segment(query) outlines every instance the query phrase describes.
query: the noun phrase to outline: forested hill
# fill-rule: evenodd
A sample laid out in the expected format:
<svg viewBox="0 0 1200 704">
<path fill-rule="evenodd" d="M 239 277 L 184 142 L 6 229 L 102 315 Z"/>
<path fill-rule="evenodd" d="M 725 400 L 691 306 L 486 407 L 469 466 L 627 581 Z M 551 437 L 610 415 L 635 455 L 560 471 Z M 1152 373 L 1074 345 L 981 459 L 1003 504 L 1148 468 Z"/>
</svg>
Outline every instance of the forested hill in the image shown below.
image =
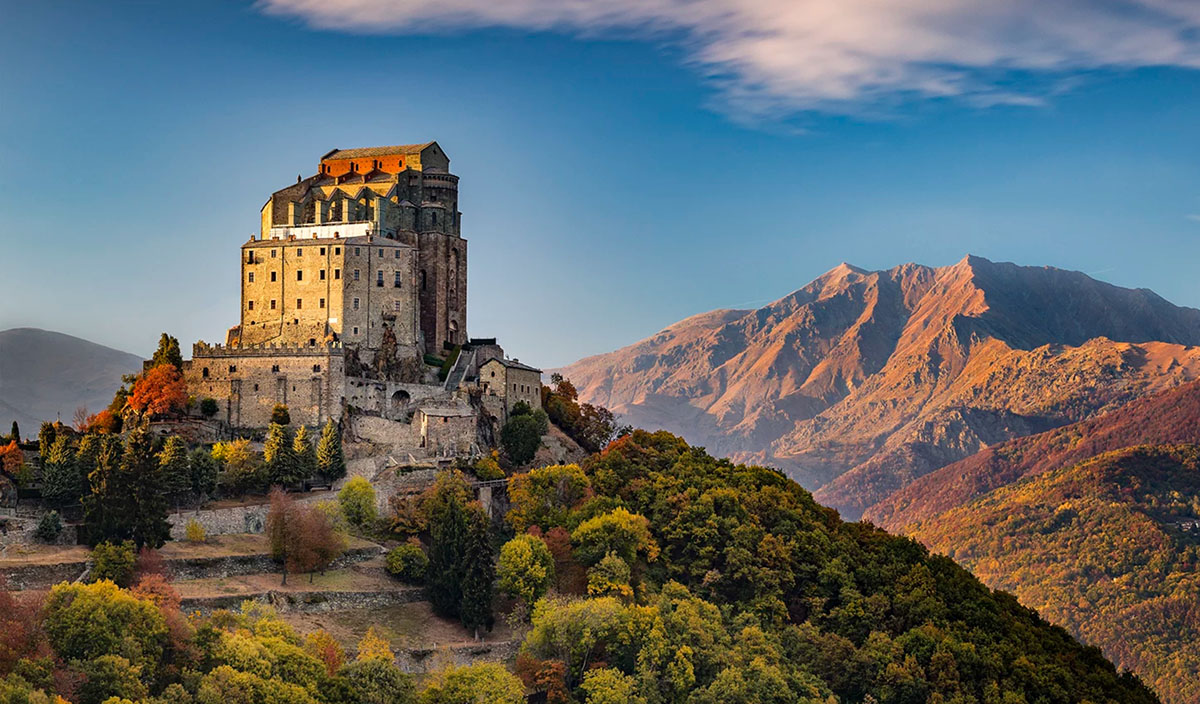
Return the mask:
<svg viewBox="0 0 1200 704">
<path fill-rule="evenodd" d="M 1200 539 L 1200 445 L 1129 447 L 1002 487 L 973 502 L 912 526 L 913 534 L 936 551 L 948 554 L 995 588 L 1011 590 L 1025 604 L 1099 648 L 1122 667 L 1133 669 L 1169 704 L 1197 704 L 1200 700 Z"/>
<path fill-rule="evenodd" d="M 548 467 L 514 482 L 509 523 L 515 529 L 549 536 L 569 531 L 575 555 L 588 570 L 587 598 L 549 598 L 536 606 L 523 657 L 559 664 L 544 671 L 560 673 L 567 688 L 576 692 L 589 664 L 601 662 L 629 679 L 631 702 L 968 702 L 1078 702 L 1134 704 L 1159 700 L 1133 676 L 1119 673 L 1096 648 L 1085 647 L 1004 592 L 993 592 L 948 558 L 931 555 L 917 543 L 859 523 L 845 523 L 794 482 L 771 470 L 718 460 L 669 433 L 636 431 L 578 467 Z"/>
</svg>

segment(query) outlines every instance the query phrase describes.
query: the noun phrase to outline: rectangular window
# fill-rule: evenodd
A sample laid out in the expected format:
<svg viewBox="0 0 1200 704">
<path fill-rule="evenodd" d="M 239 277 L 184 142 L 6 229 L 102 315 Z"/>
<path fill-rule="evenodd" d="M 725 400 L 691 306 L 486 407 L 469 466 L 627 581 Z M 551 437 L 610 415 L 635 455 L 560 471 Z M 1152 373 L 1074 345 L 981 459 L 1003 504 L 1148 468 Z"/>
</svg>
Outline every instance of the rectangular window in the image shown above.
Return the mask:
<svg viewBox="0 0 1200 704">
<path fill-rule="evenodd" d="M 318 364 L 314 364 L 312 368 L 313 372 L 320 372 L 321 368 L 322 367 Z"/>
<path fill-rule="evenodd" d="M 301 310 L 302 306 L 302 299 L 297 299 L 296 302 L 296 308 Z"/>
<path fill-rule="evenodd" d="M 247 306 L 248 310 L 253 310 L 254 308 L 254 301 L 250 300 L 252 301 L 248 301 Z"/>
<path fill-rule="evenodd" d="M 359 256 L 360 254 L 360 249 L 359 247 L 355 247 L 354 250 L 354 254 L 355 256 Z"/>
<path fill-rule="evenodd" d="M 277 280 L 277 272 L 273 271 L 271 272 L 270 273 L 270 281 L 272 282 L 276 282 Z"/>
<path fill-rule="evenodd" d="M 376 283 L 377 287 L 383 287 L 383 271 L 378 269 L 377 274 Z"/>
<path fill-rule="evenodd" d="M 384 251 L 383 249 L 379 249 L 379 257 L 383 257 L 384 255 Z"/>
<path fill-rule="evenodd" d="M 401 288 L 401 272 L 397 271 L 394 274 L 394 288 Z"/>
<path fill-rule="evenodd" d="M 254 272 L 249 272 L 248 275 L 248 282 L 253 284 L 254 280 Z"/>
<path fill-rule="evenodd" d="M 394 311 L 399 312 L 402 310 L 402 303 L 400 300 L 396 300 L 395 302 L 394 300 Z"/>
<path fill-rule="evenodd" d="M 297 257 L 302 256 L 303 252 L 303 248 L 298 247 L 296 250 Z"/>
<path fill-rule="evenodd" d="M 360 299 L 356 297 L 356 298 L 353 299 L 353 303 L 352 306 L 354 310 L 358 310 L 360 305 Z"/>
<path fill-rule="evenodd" d="M 229 368 L 229 372 L 232 373 L 236 373 L 237 369 L 236 365 L 230 365 Z"/>
<path fill-rule="evenodd" d="M 395 251 L 395 258 L 400 260 L 401 256 L 401 250 L 397 249 Z"/>
<path fill-rule="evenodd" d="M 277 373 L 281 370 L 278 364 L 275 365 L 272 365 L 272 372 Z"/>
<path fill-rule="evenodd" d="M 247 259 L 247 263 L 251 264 L 255 263 L 254 252 L 253 251 L 249 252 L 248 251 Z"/>
<path fill-rule="evenodd" d="M 354 326 L 352 330 L 354 335 L 358 335 L 359 331 L 359 328 L 356 326 Z"/>
<path fill-rule="evenodd" d="M 334 269 L 334 280 L 340 280 L 340 269 Z"/>
<path fill-rule="evenodd" d="M 275 249 L 271 249 L 270 252 L 270 257 L 272 258 L 276 258 L 276 251 Z"/>
<path fill-rule="evenodd" d="M 298 282 L 303 280 L 303 271 L 299 269 L 296 273 L 297 274 L 296 278 Z"/>
<path fill-rule="evenodd" d="M 326 254 L 326 249 L 325 247 L 321 247 L 319 250 L 319 254 L 323 256 Z"/>
<path fill-rule="evenodd" d="M 319 280 L 323 280 L 322 281 L 326 279 L 326 270 L 322 269 L 323 270 L 319 270 Z"/>
<path fill-rule="evenodd" d="M 319 302 L 319 308 L 324 309 L 325 307 L 325 299 L 320 297 Z"/>
<path fill-rule="evenodd" d="M 270 309 L 274 311 L 277 307 L 277 301 L 273 298 L 270 302 Z"/>
<path fill-rule="evenodd" d="M 355 269 L 353 273 L 353 280 L 355 281 L 359 281 L 360 279 L 360 270 L 356 269 Z"/>
<path fill-rule="evenodd" d="M 340 247 L 335 247 L 334 249 L 334 253 L 335 255 L 339 255 L 341 254 Z"/>
</svg>

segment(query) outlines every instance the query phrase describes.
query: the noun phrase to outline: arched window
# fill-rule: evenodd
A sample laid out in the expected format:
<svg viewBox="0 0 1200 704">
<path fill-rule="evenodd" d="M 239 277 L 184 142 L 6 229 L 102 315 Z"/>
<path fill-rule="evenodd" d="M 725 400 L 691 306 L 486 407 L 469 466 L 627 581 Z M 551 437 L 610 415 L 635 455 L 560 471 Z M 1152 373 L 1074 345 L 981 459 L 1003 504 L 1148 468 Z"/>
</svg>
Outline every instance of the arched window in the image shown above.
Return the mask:
<svg viewBox="0 0 1200 704">
<path fill-rule="evenodd" d="M 421 281 L 420 286 L 422 291 L 427 290 L 427 279 L 426 270 L 422 269 L 420 273 L 420 279 Z"/>
</svg>

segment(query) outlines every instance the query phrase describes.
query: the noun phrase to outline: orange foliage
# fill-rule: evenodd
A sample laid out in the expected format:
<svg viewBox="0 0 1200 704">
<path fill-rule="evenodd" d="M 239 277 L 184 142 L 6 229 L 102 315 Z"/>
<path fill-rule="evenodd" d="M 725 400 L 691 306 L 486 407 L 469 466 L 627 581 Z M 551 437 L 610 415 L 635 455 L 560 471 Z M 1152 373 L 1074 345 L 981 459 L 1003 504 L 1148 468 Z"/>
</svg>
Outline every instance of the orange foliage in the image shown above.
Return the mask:
<svg viewBox="0 0 1200 704">
<path fill-rule="evenodd" d="M 345 662 L 345 653 L 340 644 L 326 631 L 321 629 L 307 635 L 305 645 L 307 651 L 325 664 L 328 674 L 333 677 Z"/>
<path fill-rule="evenodd" d="M 515 672 L 521 679 L 526 688 L 538 693 L 544 693 L 547 704 L 566 704 L 570 701 L 569 692 L 566 685 L 566 664 L 557 660 L 541 660 L 520 652 L 515 663 Z"/>
<path fill-rule="evenodd" d="M 120 420 L 118 416 L 109 409 L 105 409 L 97 413 L 91 415 L 86 419 L 83 432 L 116 433 L 120 426 Z"/>
<path fill-rule="evenodd" d="M 23 455 L 15 439 L 7 445 L 0 448 L 0 472 L 11 476 L 16 474 L 19 470 L 23 463 Z"/>
<path fill-rule="evenodd" d="M 179 371 L 172 364 L 161 364 L 143 373 L 135 383 L 127 404 L 136 411 L 146 413 L 152 416 L 162 416 L 182 409 L 186 402 L 186 385 Z"/>
<path fill-rule="evenodd" d="M 177 610 L 181 602 L 181 597 L 168 580 L 160 573 L 148 573 L 143 576 L 131 590 L 135 596 L 152 602 L 162 610 Z"/>
</svg>

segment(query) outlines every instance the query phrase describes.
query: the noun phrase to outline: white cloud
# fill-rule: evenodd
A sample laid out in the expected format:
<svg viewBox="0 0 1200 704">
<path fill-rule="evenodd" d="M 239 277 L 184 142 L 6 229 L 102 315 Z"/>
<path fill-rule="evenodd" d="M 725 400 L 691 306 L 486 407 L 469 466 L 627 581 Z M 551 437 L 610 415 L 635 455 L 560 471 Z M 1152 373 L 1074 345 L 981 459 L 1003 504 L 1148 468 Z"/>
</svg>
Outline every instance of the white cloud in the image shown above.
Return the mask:
<svg viewBox="0 0 1200 704">
<path fill-rule="evenodd" d="M 690 61 L 716 84 L 728 110 L 751 118 L 810 110 L 843 113 L 872 109 L 906 97 L 958 98 L 982 105 L 1039 103 L 1074 72 L 1096 69 L 1124 69 L 1151 66 L 1200 67 L 1200 0 L 259 0 L 259 7 L 269 14 L 298 17 L 317 28 L 362 33 L 420 33 L 499 27 L 603 37 L 640 38 L 682 45 Z"/>
</svg>

